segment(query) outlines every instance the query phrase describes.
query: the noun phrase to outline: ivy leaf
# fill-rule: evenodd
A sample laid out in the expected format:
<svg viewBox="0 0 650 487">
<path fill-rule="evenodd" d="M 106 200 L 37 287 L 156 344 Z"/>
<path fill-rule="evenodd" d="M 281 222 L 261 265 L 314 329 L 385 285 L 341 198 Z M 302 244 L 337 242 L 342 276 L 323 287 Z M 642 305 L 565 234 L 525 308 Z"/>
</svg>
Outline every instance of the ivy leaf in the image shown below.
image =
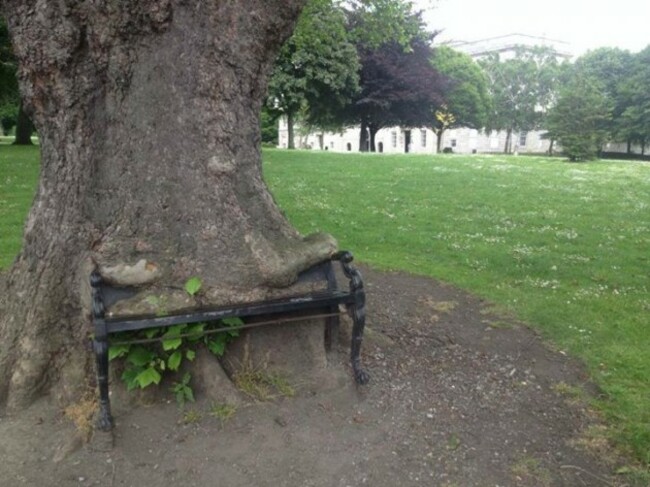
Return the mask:
<svg viewBox="0 0 650 487">
<path fill-rule="evenodd" d="M 153 360 L 155 357 L 154 353 L 141 346 L 135 346 L 128 352 L 127 361 L 132 364 L 139 367 L 143 367 Z"/>
<path fill-rule="evenodd" d="M 215 356 L 220 357 L 222 356 L 225 350 L 225 340 L 214 339 L 207 342 L 207 347 Z"/>
<path fill-rule="evenodd" d="M 136 380 L 137 375 L 141 372 L 141 369 L 135 368 L 128 368 L 124 370 L 121 376 L 122 381 L 126 384 L 128 392 L 132 390 L 138 386 L 138 382 Z"/>
<path fill-rule="evenodd" d="M 110 345 L 108 354 L 109 360 L 109 361 L 126 355 L 129 351 L 129 345 L 118 345 L 116 346 L 111 346 Z"/>
<path fill-rule="evenodd" d="M 180 338 L 175 338 L 173 339 L 163 340 L 162 342 L 162 346 L 165 351 L 168 351 L 175 350 L 180 347 L 182 343 L 182 339 Z"/>
<path fill-rule="evenodd" d="M 185 289 L 187 293 L 191 296 L 194 296 L 201 289 L 202 283 L 201 279 L 199 277 L 195 276 L 191 278 L 185 283 Z"/>
<path fill-rule="evenodd" d="M 194 398 L 192 389 L 188 386 L 184 386 L 183 391 L 184 394 L 187 399 L 191 402 L 195 402 L 195 398 Z"/>
<path fill-rule="evenodd" d="M 187 337 L 188 341 L 194 342 L 200 339 L 203 335 L 204 330 L 206 325 L 205 323 L 199 323 L 188 326 L 187 330 L 187 334 L 192 336 Z"/>
<path fill-rule="evenodd" d="M 169 328 L 167 332 L 161 337 L 163 338 L 162 345 L 163 349 L 166 351 L 176 350 L 182 344 L 182 340 L 179 336 L 181 332 L 186 325 L 176 325 Z"/>
<path fill-rule="evenodd" d="M 161 375 L 152 367 L 148 367 L 140 372 L 135 378 L 135 380 L 141 388 L 145 388 L 151 384 L 158 384 L 161 379 Z"/>
<path fill-rule="evenodd" d="M 186 356 L 187 360 L 192 361 L 194 360 L 196 356 L 196 352 L 193 350 L 187 350 L 186 352 Z"/>
<path fill-rule="evenodd" d="M 229 327 L 237 327 L 243 325 L 244 323 L 241 318 L 237 317 L 231 317 L 227 318 L 223 318 L 221 321 L 223 324 Z"/>
<path fill-rule="evenodd" d="M 168 359 L 167 361 L 167 365 L 170 370 L 174 371 L 178 370 L 182 360 L 182 353 L 180 350 L 176 350 Z"/>
</svg>

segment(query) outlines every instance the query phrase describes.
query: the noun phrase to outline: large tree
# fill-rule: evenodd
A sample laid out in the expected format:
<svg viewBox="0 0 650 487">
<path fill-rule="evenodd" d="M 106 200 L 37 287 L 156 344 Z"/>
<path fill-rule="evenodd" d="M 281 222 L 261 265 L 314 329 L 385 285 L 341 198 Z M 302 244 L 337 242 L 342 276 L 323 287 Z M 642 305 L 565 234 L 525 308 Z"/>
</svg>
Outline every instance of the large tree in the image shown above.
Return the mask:
<svg viewBox="0 0 650 487">
<path fill-rule="evenodd" d="M 629 118 L 622 118 L 623 113 L 629 108 L 634 107 L 634 102 L 631 97 L 626 96 L 625 86 L 633 74 L 634 56 L 628 51 L 617 48 L 602 47 L 588 52 L 576 60 L 573 66 L 573 70 L 576 76 L 587 77 L 594 83 L 612 108 L 611 118 L 606 122 L 604 127 L 607 133 L 607 140 L 613 140 L 627 142 L 627 149 L 629 153 L 634 137 L 634 129 L 628 124 Z"/>
<path fill-rule="evenodd" d="M 468 55 L 454 50 L 447 46 L 442 46 L 435 49 L 432 63 L 439 73 L 445 76 L 449 79 L 450 86 L 446 93 L 444 103 L 434 114 L 432 128 L 437 138 L 437 152 L 441 151 L 442 136 L 446 130 L 459 127 L 467 127 L 477 129 L 485 127 L 491 107 L 491 100 L 488 92 L 487 77 L 478 64 Z"/>
<path fill-rule="evenodd" d="M 557 86 L 553 81 L 554 77 L 551 73 L 556 73 L 558 69 L 558 62 L 554 51 L 546 47 L 519 47 L 513 58 L 502 60 L 497 53 L 480 61 L 489 79 L 490 92 L 493 102 L 487 130 L 506 130 L 506 138 L 504 152 L 509 153 L 512 149 L 512 136 L 513 132 L 535 130 L 542 126 L 546 111 L 553 99 Z"/>
<path fill-rule="evenodd" d="M 41 140 L 41 171 L 37 194 L 25 226 L 22 250 L 9 271 L 0 278 L 0 400 L 12 409 L 29 403 L 35 396 L 48 390 L 67 401 L 85 385 L 90 372 L 88 275 L 94 267 L 118 285 L 135 282 L 173 300 L 175 292 L 189 276 L 202 276 L 205 300 L 213 304 L 264 297 L 276 288 L 291 285 L 300 271 L 329 256 L 336 248 L 331 236 L 301 237 L 288 223 L 275 204 L 261 176 L 260 113 L 275 55 L 291 32 L 302 6 L 303 0 L 239 0 L 212 2 L 177 0 L 143 0 L 136 2 L 83 2 L 51 0 L 1 0 L 19 63 L 19 78 L 25 106 L 32 115 Z M 145 300 L 146 291 L 134 298 Z"/>
<path fill-rule="evenodd" d="M 549 113 L 547 124 L 550 132 L 556 135 L 558 141 L 561 145 L 564 154 L 572 161 L 580 161 L 593 159 L 601 147 L 607 135 L 608 123 L 611 118 L 611 106 L 607 98 L 602 92 L 601 87 L 590 77 L 577 73 L 560 92 L 557 102 Z"/>
<path fill-rule="evenodd" d="M 358 88 L 358 75 L 359 63 L 357 53 L 346 28 L 346 16 L 342 8 L 330 0 L 310 0 L 303 12 L 293 35 L 283 46 L 277 59 L 269 85 L 269 96 L 266 105 L 272 113 L 281 114 L 286 117 L 288 133 L 288 149 L 294 149 L 294 123 L 298 114 L 303 110 L 306 114 L 304 122 L 311 124 L 328 125 L 333 113 L 345 106 Z"/>
</svg>

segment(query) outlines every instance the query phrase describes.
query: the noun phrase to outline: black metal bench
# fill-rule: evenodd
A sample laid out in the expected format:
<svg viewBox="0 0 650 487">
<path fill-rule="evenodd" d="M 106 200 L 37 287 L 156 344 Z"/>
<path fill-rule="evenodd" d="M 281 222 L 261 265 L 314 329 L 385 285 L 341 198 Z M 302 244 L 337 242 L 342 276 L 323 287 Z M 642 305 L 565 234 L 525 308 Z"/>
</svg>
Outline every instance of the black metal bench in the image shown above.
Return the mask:
<svg viewBox="0 0 650 487">
<path fill-rule="evenodd" d="M 264 316 L 272 319 L 239 325 L 236 329 L 241 329 L 303 320 L 310 318 L 325 318 L 325 346 L 330 349 L 338 333 L 340 305 L 345 306 L 353 321 L 351 348 L 351 362 L 356 383 L 366 384 L 370 377 L 360 366 L 360 351 L 365 323 L 365 293 L 360 272 L 351 265 L 353 258 L 351 252 L 341 251 L 332 256 L 331 260 L 322 263 L 302 273 L 299 277 L 299 281 L 325 280 L 328 290 L 265 301 L 216 307 L 207 307 L 188 309 L 162 316 L 152 315 L 106 315 L 106 310 L 118 301 L 133 296 L 137 291 L 131 288 L 117 288 L 105 283 L 97 270 L 93 271 L 90 278 L 92 293 L 92 313 L 94 329 L 93 348 L 96 358 L 100 405 L 97 426 L 98 430 L 107 431 L 112 430 L 113 422 L 110 406 L 108 373 L 109 369 L 109 336 L 114 333 L 132 331 L 190 323 L 217 321 L 222 319 L 236 317 L 244 319 Z M 339 261 L 344 274 L 349 281 L 349 291 L 343 291 L 338 289 L 332 261 Z M 227 332 L 233 328 L 223 328 L 218 331 Z"/>
</svg>

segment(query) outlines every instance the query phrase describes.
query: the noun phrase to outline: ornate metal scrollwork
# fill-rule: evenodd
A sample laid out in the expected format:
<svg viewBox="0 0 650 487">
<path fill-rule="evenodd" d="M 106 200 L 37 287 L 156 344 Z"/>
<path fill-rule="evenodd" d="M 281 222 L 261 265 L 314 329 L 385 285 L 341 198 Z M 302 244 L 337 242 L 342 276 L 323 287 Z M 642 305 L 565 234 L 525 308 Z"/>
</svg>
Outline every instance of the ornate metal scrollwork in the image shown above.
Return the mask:
<svg viewBox="0 0 650 487">
<path fill-rule="evenodd" d="M 365 385 L 369 382 L 370 376 L 361 366 L 360 353 L 365 324 L 365 293 L 361 273 L 350 264 L 353 260 L 353 255 L 347 251 L 342 251 L 332 256 L 333 260 L 340 260 L 344 275 L 349 279 L 349 289 L 354 298 L 354 303 L 347 308 L 350 313 L 353 320 L 353 324 L 351 348 L 351 362 L 356 382 L 361 385 Z"/>
</svg>

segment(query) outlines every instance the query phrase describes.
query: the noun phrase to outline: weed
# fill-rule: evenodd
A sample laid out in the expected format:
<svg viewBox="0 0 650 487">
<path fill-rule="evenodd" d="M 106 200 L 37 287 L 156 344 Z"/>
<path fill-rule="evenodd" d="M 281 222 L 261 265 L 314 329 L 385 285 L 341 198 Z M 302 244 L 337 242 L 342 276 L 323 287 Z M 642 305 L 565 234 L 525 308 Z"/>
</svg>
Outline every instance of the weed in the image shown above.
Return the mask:
<svg viewBox="0 0 650 487">
<path fill-rule="evenodd" d="M 183 424 L 194 424 L 199 423 L 202 419 L 202 414 L 198 411 L 194 409 L 189 409 L 183 413 L 182 420 Z"/>
<path fill-rule="evenodd" d="M 209 413 L 212 416 L 220 420 L 222 425 L 232 417 L 237 412 L 237 406 L 226 403 L 215 403 L 211 405 Z"/>
<path fill-rule="evenodd" d="M 291 397 L 295 395 L 295 391 L 286 379 L 277 373 L 269 373 L 260 369 L 256 369 L 251 367 L 245 367 L 233 374 L 233 381 L 236 387 L 245 394 L 258 401 L 266 401 L 271 400 L 279 395 L 287 397 Z"/>
<path fill-rule="evenodd" d="M 533 485 L 541 487 L 550 487 L 552 484 L 552 479 L 549 470 L 541 465 L 540 461 L 530 456 L 526 456 L 517 461 L 511 468 L 511 472 L 519 480 L 524 481 Z"/>
<path fill-rule="evenodd" d="M 64 409 L 64 416 L 73 422 L 78 432 L 82 434 L 85 439 L 88 440 L 93 430 L 93 419 L 95 414 L 98 409 L 98 404 L 95 395 L 89 395 L 75 403 L 68 406 Z"/>
</svg>

